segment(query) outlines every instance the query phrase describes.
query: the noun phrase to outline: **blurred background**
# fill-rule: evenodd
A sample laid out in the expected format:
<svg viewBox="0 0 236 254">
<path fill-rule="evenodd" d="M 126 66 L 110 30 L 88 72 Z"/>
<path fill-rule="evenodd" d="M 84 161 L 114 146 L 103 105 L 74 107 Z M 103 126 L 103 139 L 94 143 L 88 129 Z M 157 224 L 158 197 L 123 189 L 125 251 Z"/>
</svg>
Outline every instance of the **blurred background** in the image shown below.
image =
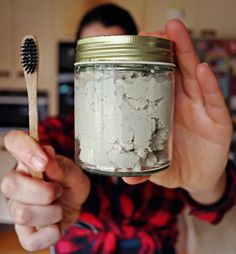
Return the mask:
<svg viewBox="0 0 236 254">
<path fill-rule="evenodd" d="M 9 95 L 24 97 L 17 93 L 25 90 L 25 84 L 20 61 L 20 44 L 23 36 L 30 33 L 38 37 L 40 49 L 39 89 L 40 93 L 40 115 L 43 119 L 47 114 L 54 115 L 59 113 L 64 114 L 67 106 L 71 105 L 70 95 L 73 91 L 72 85 L 73 81 L 74 45 L 74 37 L 79 22 L 83 14 L 92 7 L 98 4 L 108 2 L 101 0 L 0 0 L 0 30 L 2 35 L 0 42 L 0 100 L 2 109 L 0 113 L 0 127 L 7 127 L 6 119 L 1 121 L 5 101 L 10 99 L 5 97 L 7 92 L 12 91 L 17 92 Z M 194 41 L 201 60 L 209 62 L 213 67 L 219 79 L 224 95 L 232 110 L 236 110 L 236 102 L 235 98 L 236 92 L 235 84 L 236 68 L 236 5 L 235 0 L 218 1 L 208 0 L 126 0 L 109 1 L 114 2 L 128 9 L 135 19 L 140 31 L 150 31 L 163 29 L 167 20 L 171 18 L 179 18 L 185 22 Z M 9 125 L 13 125 L 19 120 L 11 118 Z M 22 117 L 20 124 L 24 125 Z M 5 109 L 10 110 L 10 106 Z"/>
<path fill-rule="evenodd" d="M 0 132 L 1 136 L 12 128 L 28 128 L 28 115 L 26 90 L 23 72 L 20 62 L 20 47 L 22 38 L 27 34 L 33 34 L 38 37 L 40 54 L 39 79 L 39 112 L 41 120 L 48 115 L 65 115 L 73 105 L 73 67 L 75 51 L 75 34 L 80 20 L 86 11 L 98 4 L 109 2 L 100 0 L 0 0 L 0 30 L 1 34 L 0 47 Z M 236 6 L 236 0 L 215 1 L 211 0 L 115 0 L 110 2 L 115 3 L 129 10 L 136 21 L 140 31 L 147 31 L 162 30 L 167 20 L 171 18 L 180 18 L 188 28 L 198 54 L 201 60 L 209 63 L 218 77 L 219 83 L 231 113 L 234 125 L 236 125 Z M 5 173 L 4 169 L 12 168 L 15 163 L 4 148 L 2 138 L 0 138 L 0 163 L 2 167 L 0 177 Z M 4 198 L 0 196 L 0 222 L 11 222 L 5 207 L 2 203 Z M 231 157 L 236 160 L 236 134 L 233 135 L 231 150 Z"/>
</svg>

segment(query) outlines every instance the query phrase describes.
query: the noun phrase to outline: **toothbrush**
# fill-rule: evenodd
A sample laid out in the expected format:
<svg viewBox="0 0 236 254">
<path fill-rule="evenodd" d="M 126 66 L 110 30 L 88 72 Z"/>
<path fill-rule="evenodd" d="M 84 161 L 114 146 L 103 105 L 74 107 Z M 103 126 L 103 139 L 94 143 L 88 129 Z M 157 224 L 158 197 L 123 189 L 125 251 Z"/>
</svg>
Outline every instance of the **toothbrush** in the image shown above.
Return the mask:
<svg viewBox="0 0 236 254">
<path fill-rule="evenodd" d="M 32 138 L 38 142 L 39 142 L 38 121 L 38 114 L 37 95 L 38 73 L 38 64 L 39 60 L 38 49 L 38 45 L 37 38 L 32 35 L 27 35 L 22 39 L 21 52 L 21 61 L 24 73 L 26 84 L 28 97 L 29 115 L 29 133 Z M 43 179 L 43 174 L 38 172 L 32 171 L 31 174 L 33 178 Z"/>
</svg>

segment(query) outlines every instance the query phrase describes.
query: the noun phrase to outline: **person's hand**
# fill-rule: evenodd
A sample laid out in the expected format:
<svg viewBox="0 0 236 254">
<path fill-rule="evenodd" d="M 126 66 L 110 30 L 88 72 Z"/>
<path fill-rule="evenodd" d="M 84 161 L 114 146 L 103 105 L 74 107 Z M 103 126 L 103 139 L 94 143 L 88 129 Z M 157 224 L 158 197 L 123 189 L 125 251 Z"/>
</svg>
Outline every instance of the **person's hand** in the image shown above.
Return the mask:
<svg viewBox="0 0 236 254">
<path fill-rule="evenodd" d="M 21 244 L 26 250 L 31 251 L 45 248 L 56 242 L 61 237 L 61 232 L 70 226 L 76 220 L 81 206 L 88 196 L 90 189 L 90 184 L 89 180 L 77 166 L 70 160 L 64 157 L 56 155 L 52 147 L 46 146 L 42 147 L 25 133 L 21 131 L 13 131 L 5 136 L 5 146 L 10 152 L 19 162 L 17 169 L 6 176 L 3 180 L 1 185 L 1 189 L 5 196 L 9 199 L 8 204 L 10 213 L 15 224 L 15 229 Z M 30 173 L 33 169 L 38 172 L 44 172 L 44 180 L 35 179 L 31 177 Z"/>
<path fill-rule="evenodd" d="M 228 159 L 232 133 L 232 126 L 231 119 L 222 94 L 218 85 L 216 78 L 207 64 L 200 64 L 197 56 L 195 52 L 186 28 L 179 20 L 170 20 L 167 24 L 164 32 L 149 33 L 144 35 L 149 35 L 167 38 L 175 42 L 175 51 L 177 60 L 177 64 L 175 94 L 174 131 L 173 160 L 171 166 L 167 169 L 154 174 L 149 177 L 128 178 L 124 178 L 124 181 L 130 184 L 135 184 L 146 180 L 147 179 L 161 186 L 172 188 L 181 187 L 188 191 L 193 198 L 198 201 L 204 203 L 210 203 L 214 202 L 220 198 L 225 188 L 225 169 Z"/>
</svg>

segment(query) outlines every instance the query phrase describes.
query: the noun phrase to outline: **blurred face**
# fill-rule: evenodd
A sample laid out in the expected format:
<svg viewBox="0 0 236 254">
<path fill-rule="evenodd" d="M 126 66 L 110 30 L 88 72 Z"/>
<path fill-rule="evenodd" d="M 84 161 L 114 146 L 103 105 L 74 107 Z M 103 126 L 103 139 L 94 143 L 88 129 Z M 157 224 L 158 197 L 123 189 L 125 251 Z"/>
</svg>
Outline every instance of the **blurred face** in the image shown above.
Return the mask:
<svg viewBox="0 0 236 254">
<path fill-rule="evenodd" d="M 82 29 L 81 34 L 81 38 L 96 36 L 107 35 L 124 35 L 125 33 L 125 31 L 121 28 L 118 26 L 113 26 L 107 27 L 102 24 L 99 22 L 94 22 L 92 23 L 87 25 Z"/>
</svg>

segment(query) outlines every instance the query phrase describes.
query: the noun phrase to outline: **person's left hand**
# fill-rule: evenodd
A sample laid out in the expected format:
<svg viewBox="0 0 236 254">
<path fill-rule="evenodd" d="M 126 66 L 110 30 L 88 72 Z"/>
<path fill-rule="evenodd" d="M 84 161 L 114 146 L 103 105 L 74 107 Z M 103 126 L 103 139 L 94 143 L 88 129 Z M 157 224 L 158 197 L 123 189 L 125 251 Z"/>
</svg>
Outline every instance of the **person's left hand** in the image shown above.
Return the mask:
<svg viewBox="0 0 236 254">
<path fill-rule="evenodd" d="M 175 42 L 175 50 L 177 61 L 175 96 L 174 135 L 173 154 L 172 165 L 167 169 L 154 174 L 149 177 L 124 177 L 124 181 L 130 184 L 134 184 L 142 182 L 148 179 L 153 182 L 159 185 L 170 188 L 181 187 L 188 191 L 193 198 L 198 201 L 204 203 L 210 203 L 214 202 L 220 198 L 225 188 L 225 169 L 228 159 L 232 133 L 232 125 L 229 113 L 215 76 L 207 64 L 200 64 L 185 26 L 179 20 L 172 20 L 167 23 L 166 28 L 164 33 L 151 33 L 142 35 L 160 36 L 169 39 Z"/>
</svg>

